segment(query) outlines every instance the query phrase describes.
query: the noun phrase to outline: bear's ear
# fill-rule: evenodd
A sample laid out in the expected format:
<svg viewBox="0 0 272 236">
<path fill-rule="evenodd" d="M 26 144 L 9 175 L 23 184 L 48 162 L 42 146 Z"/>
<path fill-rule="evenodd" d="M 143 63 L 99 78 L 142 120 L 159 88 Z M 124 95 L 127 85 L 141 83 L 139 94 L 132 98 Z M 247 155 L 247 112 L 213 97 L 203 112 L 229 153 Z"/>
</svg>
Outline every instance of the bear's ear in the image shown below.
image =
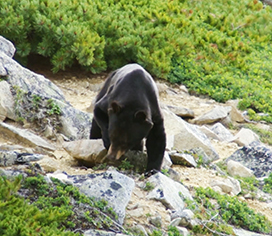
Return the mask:
<svg viewBox="0 0 272 236">
<path fill-rule="evenodd" d="M 136 121 L 141 122 L 143 122 L 147 120 L 147 115 L 145 111 L 137 111 L 134 116 L 135 116 Z"/>
<path fill-rule="evenodd" d="M 109 110 L 116 114 L 120 112 L 121 108 L 120 104 L 117 103 L 119 102 L 113 101 L 110 106 Z"/>
</svg>

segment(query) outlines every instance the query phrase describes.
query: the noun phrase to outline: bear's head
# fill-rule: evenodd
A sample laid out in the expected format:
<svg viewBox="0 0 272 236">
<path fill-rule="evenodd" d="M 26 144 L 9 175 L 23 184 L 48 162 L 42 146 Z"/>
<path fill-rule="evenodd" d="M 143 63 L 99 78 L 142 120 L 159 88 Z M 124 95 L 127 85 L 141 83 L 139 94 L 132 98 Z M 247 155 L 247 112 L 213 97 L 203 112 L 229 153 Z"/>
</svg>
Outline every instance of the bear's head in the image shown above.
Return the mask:
<svg viewBox="0 0 272 236">
<path fill-rule="evenodd" d="M 124 153 L 133 148 L 140 145 L 143 139 L 147 137 L 153 125 L 149 112 L 145 110 L 135 109 L 131 109 L 131 106 L 124 107 L 114 100 L 110 105 L 108 110 L 109 120 L 109 126 L 108 131 L 111 144 L 108 152 L 107 159 L 113 159 L 118 160 Z"/>
</svg>

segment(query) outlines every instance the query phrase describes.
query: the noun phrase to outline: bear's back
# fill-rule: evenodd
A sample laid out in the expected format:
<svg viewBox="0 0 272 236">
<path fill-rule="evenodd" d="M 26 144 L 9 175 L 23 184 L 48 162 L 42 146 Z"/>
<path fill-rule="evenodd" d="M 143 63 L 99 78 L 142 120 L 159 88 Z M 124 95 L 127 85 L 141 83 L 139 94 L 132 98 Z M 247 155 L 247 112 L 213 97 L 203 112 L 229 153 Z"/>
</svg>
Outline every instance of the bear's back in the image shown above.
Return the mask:
<svg viewBox="0 0 272 236">
<path fill-rule="evenodd" d="M 111 82 L 109 87 L 117 85 L 119 81 L 129 74 L 134 72 L 138 70 L 141 70 L 144 74 L 145 79 L 150 83 L 153 88 L 155 92 L 157 97 L 158 97 L 158 90 L 156 85 L 153 79 L 149 73 L 141 66 L 138 64 L 134 63 L 132 64 L 128 64 L 117 70 L 116 70 L 111 79 Z"/>
</svg>

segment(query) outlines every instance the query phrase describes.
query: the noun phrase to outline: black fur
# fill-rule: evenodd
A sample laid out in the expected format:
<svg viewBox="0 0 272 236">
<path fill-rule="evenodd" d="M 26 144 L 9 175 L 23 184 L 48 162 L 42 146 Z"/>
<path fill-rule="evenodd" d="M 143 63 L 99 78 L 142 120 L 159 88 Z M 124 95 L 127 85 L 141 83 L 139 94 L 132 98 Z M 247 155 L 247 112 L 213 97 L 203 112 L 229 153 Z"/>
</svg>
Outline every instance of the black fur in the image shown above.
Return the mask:
<svg viewBox="0 0 272 236">
<path fill-rule="evenodd" d="M 158 95 L 157 88 L 150 74 L 137 64 L 129 64 L 117 70 L 110 74 L 101 90 L 97 96 L 94 109 L 94 116 L 90 136 L 91 139 L 95 139 L 102 138 L 105 148 L 111 153 L 107 154 L 109 158 L 115 158 L 119 151 L 123 153 L 129 150 L 143 150 L 142 140 L 146 137 L 146 146 L 148 157 L 148 161 L 146 171 L 150 171 L 154 169 L 160 171 L 165 149 L 166 139 L 164 128 L 164 122 L 158 102 Z"/>
</svg>

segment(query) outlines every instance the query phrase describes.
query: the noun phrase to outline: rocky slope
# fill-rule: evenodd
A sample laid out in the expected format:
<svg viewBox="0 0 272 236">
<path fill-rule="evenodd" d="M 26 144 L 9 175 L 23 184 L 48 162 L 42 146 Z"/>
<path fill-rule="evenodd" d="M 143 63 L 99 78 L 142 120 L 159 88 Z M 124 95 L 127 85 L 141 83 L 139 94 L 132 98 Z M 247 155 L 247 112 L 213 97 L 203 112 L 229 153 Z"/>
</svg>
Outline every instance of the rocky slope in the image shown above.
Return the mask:
<svg viewBox="0 0 272 236">
<path fill-rule="evenodd" d="M 129 176 L 135 181 L 135 188 L 131 191 L 129 201 L 125 211 L 124 225 L 131 228 L 141 225 L 145 231 L 152 230 L 157 223 L 164 231 L 172 222 L 172 213 L 170 209 L 176 209 L 180 206 L 175 204 L 175 200 L 160 199 L 160 196 L 155 196 L 157 191 L 166 194 L 173 191 L 170 195 L 174 195 L 174 188 L 178 189 L 176 193 L 180 191 L 182 184 L 175 185 L 181 181 L 191 192 L 193 186 L 211 187 L 229 194 L 237 194 L 241 191 L 234 186 L 240 184 L 231 179 L 234 184 L 225 183 L 226 176 L 217 168 L 207 168 L 195 163 L 202 152 L 203 163 L 215 163 L 224 160 L 243 147 L 259 139 L 255 134 L 246 130 L 244 135 L 241 128 L 246 124 L 246 119 L 236 108 L 234 101 L 227 104 L 220 104 L 208 98 L 190 95 L 183 86 L 171 86 L 162 81 L 157 81 L 160 92 L 160 98 L 164 111 L 168 141 L 167 146 L 171 158 L 180 161 L 180 155 L 173 150 L 186 149 L 183 145 L 197 154 L 195 160 L 192 155 L 185 155 L 186 162 L 182 159 L 183 165 L 171 165 L 172 175 L 169 171 L 170 178 L 177 180 L 176 182 L 160 175 L 144 181 L 139 175 Z M 85 176 L 97 173 L 93 168 L 83 168 L 74 157 L 64 150 L 63 145 L 69 140 L 86 138 L 90 124 L 88 123 L 91 117 L 92 106 L 91 105 L 107 74 L 94 75 L 84 72 L 77 68 L 73 68 L 69 71 L 51 74 L 48 63 L 35 57 L 29 63 L 30 70 L 42 75 L 49 79 L 54 84 L 50 84 L 45 78 L 38 78 L 55 88 L 56 94 L 51 95 L 65 111 L 62 118 L 54 117 L 57 124 L 61 123 L 66 129 L 61 130 L 61 135 L 46 117 L 46 112 L 41 114 L 41 118 L 37 116 L 35 123 L 39 122 L 40 126 L 36 126 L 27 119 L 22 123 L 15 122 L 17 113 L 7 109 L 7 103 L 3 104 L 7 96 L 1 97 L 1 104 L 3 108 L 0 113 L 3 121 L 0 126 L 0 150 L 14 150 L 26 153 L 38 153 L 43 155 L 42 159 L 37 155 L 30 155 L 31 161 L 37 161 L 44 171 L 50 173 L 57 171 L 67 173 L 68 175 L 60 175 L 65 181 L 77 183 L 75 175 Z M 271 196 L 256 193 L 255 201 L 252 196 L 241 196 L 239 200 L 247 202 L 255 210 L 263 214 L 272 222 Z M 37 104 L 44 110 L 58 112 L 57 107 L 41 103 L 38 98 L 32 95 L 19 97 L 17 89 L 15 105 L 23 98 L 20 108 L 26 108 L 33 113 Z M 5 55 L 0 54 L 0 71 L 2 77 L 13 76 L 11 71 L 20 66 L 11 62 Z M 11 151 L 9 162 L 2 162 L 8 160 L 0 155 L 0 164 L 7 169 L 13 169 L 19 167 L 11 164 L 19 163 L 19 156 Z M 35 76 L 28 71 L 19 69 L 24 72 L 20 76 L 32 79 L 32 84 L 23 83 L 21 89 L 24 85 L 31 88 L 31 92 L 38 88 L 35 83 Z M 143 190 L 148 182 L 153 182 L 156 191 L 148 192 Z M 76 108 L 75 114 L 83 122 L 78 126 L 79 121 L 71 118 L 71 107 Z M 270 124 L 256 123 L 255 125 L 265 130 L 271 130 Z M 267 162 L 271 161 L 272 155 L 268 145 L 266 145 Z M 42 100 L 47 101 L 50 92 L 46 90 L 46 95 Z M 166 183 L 176 186 L 169 191 Z M 2 81 L 0 88 L 7 85 L 6 81 Z M 238 232 L 237 235 L 249 235 L 248 231 L 244 234 Z M 31 107 L 24 105 L 31 100 Z M 27 162 L 20 155 L 21 163 Z M 182 119 L 172 113 L 174 112 L 184 118 Z M 14 73 L 15 78 L 20 79 L 18 74 Z M 21 109 L 21 115 L 28 115 Z M 194 148 L 201 146 L 200 152 Z M 159 180 L 166 185 L 160 185 Z M 44 140 L 40 142 L 38 136 Z M 265 201 L 258 200 L 264 197 Z M 9 84 L 14 83 L 8 79 Z M 171 164 L 166 164 L 167 169 Z M 74 125 L 77 129 L 71 129 Z M 44 92 L 39 90 L 40 95 Z M 189 123 L 198 124 L 196 126 Z M 271 166 L 267 173 L 271 171 Z M 22 131 L 23 135 L 18 134 Z"/>
<path fill-rule="evenodd" d="M 61 72 L 56 75 L 51 73 L 47 65 L 33 65 L 32 69 L 38 73 L 43 74 L 62 89 L 67 100 L 75 107 L 83 111 L 89 112 L 91 104 L 101 85 L 106 77 L 106 74 L 96 75 L 96 76 L 85 73 L 79 70 L 75 71 Z M 184 107 L 190 109 L 195 112 L 195 117 L 198 117 L 213 109 L 217 105 L 222 105 L 208 98 L 189 95 L 183 87 L 176 86 L 172 87 L 170 84 L 170 88 L 164 81 L 159 81 L 162 92 L 160 95 L 161 102 L 168 105 Z M 183 166 L 174 166 L 175 170 L 180 173 L 180 180 L 187 186 L 198 186 L 209 187 L 211 181 L 218 177 L 215 171 L 204 168 L 190 168 Z M 221 141 L 215 139 L 211 139 L 212 144 L 221 159 L 216 161 L 217 162 L 228 157 L 236 151 L 239 147 L 237 143 Z M 272 222 L 272 211 L 267 203 L 251 199 L 247 199 L 246 202 L 255 210 L 263 214 Z M 64 167 L 61 163 L 62 169 L 72 174 L 85 174 L 90 172 L 90 170 L 80 170 L 77 168 L 71 169 L 71 164 L 73 161 L 66 152 L 57 151 L 57 159 L 62 159 L 64 158 L 70 160 Z M 144 202 L 144 193 L 136 193 L 132 195 L 132 199 L 128 209 L 133 208 L 133 205 Z M 159 206 L 163 209 L 159 210 L 156 202 L 154 209 L 156 205 L 156 211 L 159 211 L 163 218 L 166 219 L 168 218 L 161 213 L 165 211 L 163 206 Z M 141 218 L 133 217 L 134 222 L 142 222 Z M 238 133 L 239 129 L 232 129 L 231 131 L 234 135 Z M 243 126 L 244 122 L 234 124 L 239 127 Z M 143 215 L 150 211 L 150 208 L 143 207 L 146 211 Z M 59 165 L 54 165 L 56 166 L 49 169 L 57 170 Z M 258 126 L 263 126 L 263 124 L 255 124 Z"/>
</svg>

